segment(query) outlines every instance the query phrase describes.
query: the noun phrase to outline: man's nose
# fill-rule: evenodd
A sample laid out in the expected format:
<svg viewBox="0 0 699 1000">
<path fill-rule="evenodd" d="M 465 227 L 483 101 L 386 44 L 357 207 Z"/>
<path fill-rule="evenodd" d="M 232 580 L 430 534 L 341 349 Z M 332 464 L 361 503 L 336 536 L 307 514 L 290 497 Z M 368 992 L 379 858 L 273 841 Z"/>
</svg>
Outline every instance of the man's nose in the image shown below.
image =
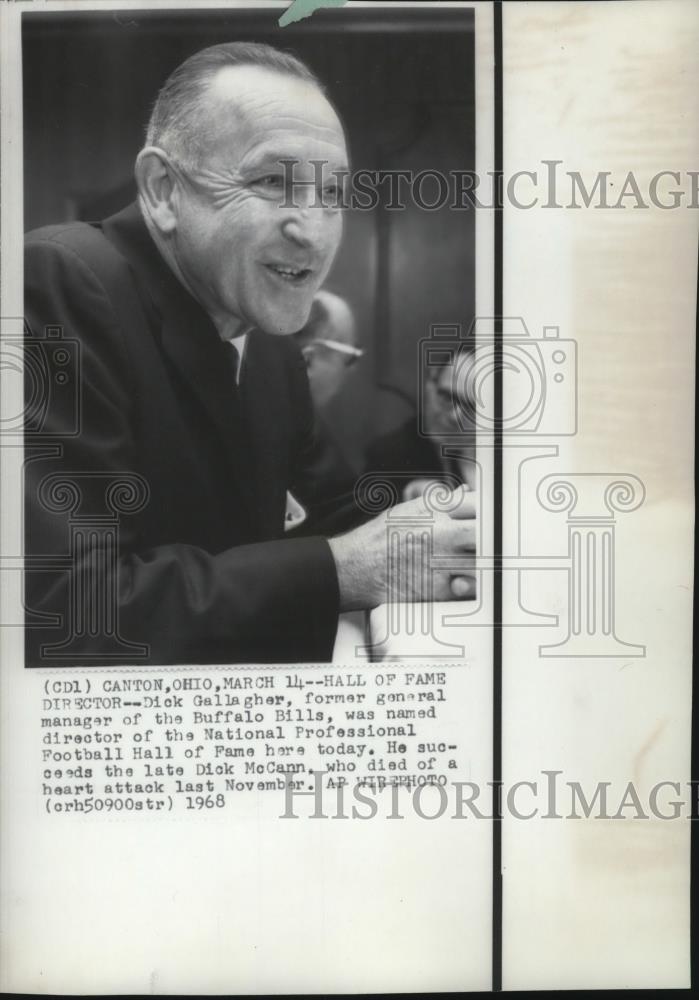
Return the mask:
<svg viewBox="0 0 699 1000">
<path fill-rule="evenodd" d="M 297 183 L 294 187 L 292 198 L 292 204 L 285 208 L 285 216 L 282 223 L 282 230 L 285 236 L 293 242 L 306 247 L 316 244 L 322 240 L 327 226 L 327 213 L 322 201 L 322 195 L 317 189 L 315 183 Z"/>
<path fill-rule="evenodd" d="M 325 213 L 321 207 L 305 204 L 292 209 L 282 222 L 282 231 L 285 237 L 298 245 L 306 248 L 318 246 L 323 241 L 326 224 Z"/>
</svg>

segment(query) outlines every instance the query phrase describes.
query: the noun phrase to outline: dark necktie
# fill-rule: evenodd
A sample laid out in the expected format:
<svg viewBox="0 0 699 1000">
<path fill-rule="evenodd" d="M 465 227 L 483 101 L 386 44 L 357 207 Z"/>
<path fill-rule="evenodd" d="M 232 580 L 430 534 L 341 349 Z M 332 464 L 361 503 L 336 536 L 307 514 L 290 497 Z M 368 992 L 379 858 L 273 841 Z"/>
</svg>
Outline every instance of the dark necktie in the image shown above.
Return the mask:
<svg viewBox="0 0 699 1000">
<path fill-rule="evenodd" d="M 234 344 L 229 341 L 224 341 L 224 362 L 226 366 L 227 381 L 229 385 L 230 441 L 234 458 L 235 475 L 240 482 L 246 484 L 244 492 L 248 495 L 247 509 L 251 519 L 250 526 L 251 531 L 255 522 L 255 510 L 254 487 L 257 463 L 253 443 L 250 438 L 250 429 L 246 414 L 243 388 L 238 381 L 238 375 L 240 364 L 240 356 Z"/>
<path fill-rule="evenodd" d="M 238 381 L 238 375 L 240 359 L 237 349 L 229 340 L 224 343 L 224 356 L 227 369 L 229 392 L 229 403 L 232 420 L 231 434 L 240 452 L 249 460 L 249 444 L 247 440 L 247 432 L 243 402 L 243 398 Z"/>
</svg>

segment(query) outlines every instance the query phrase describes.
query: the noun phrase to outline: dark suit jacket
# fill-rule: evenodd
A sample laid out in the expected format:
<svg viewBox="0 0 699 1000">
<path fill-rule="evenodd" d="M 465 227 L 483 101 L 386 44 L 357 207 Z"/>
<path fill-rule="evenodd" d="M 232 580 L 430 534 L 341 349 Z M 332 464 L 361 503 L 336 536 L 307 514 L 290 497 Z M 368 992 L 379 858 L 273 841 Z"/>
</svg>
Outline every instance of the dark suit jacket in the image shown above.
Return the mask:
<svg viewBox="0 0 699 1000">
<path fill-rule="evenodd" d="M 312 511 L 305 530 L 336 531 L 354 524 L 356 512 L 323 496 L 323 468 L 331 465 L 317 437 L 303 359 L 291 339 L 252 331 L 247 342 L 240 389 L 233 389 L 227 351 L 209 318 L 176 279 L 158 253 L 135 205 L 99 224 L 74 223 L 40 229 L 27 236 L 25 283 L 27 401 L 31 400 L 34 360 L 49 386 L 26 421 L 25 528 L 27 622 L 27 664 L 175 663 L 327 661 L 331 656 L 338 614 L 338 587 L 334 561 L 325 537 L 284 537 L 286 489 Z"/>
</svg>

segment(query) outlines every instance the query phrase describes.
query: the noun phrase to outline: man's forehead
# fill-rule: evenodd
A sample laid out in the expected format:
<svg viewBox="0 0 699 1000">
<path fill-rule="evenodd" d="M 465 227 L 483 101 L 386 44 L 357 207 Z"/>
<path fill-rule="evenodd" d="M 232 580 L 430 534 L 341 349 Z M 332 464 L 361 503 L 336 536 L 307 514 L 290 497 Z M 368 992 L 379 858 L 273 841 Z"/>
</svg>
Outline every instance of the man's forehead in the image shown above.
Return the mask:
<svg viewBox="0 0 699 1000">
<path fill-rule="evenodd" d="M 209 83 L 206 97 L 212 113 L 220 122 L 222 127 L 260 131 L 282 127 L 303 132 L 310 130 L 329 141 L 344 143 L 344 133 L 338 116 L 315 82 L 260 66 L 244 65 L 225 67 L 219 70 Z"/>
</svg>

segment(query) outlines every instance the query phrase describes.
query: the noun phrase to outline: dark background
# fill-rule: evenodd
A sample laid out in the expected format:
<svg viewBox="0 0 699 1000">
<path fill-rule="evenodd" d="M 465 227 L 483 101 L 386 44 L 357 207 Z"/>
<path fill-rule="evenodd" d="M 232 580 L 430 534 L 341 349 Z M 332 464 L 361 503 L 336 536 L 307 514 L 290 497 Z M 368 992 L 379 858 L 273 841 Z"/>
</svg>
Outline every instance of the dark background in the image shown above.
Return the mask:
<svg viewBox="0 0 699 1000">
<path fill-rule="evenodd" d="M 297 53 L 319 75 L 346 127 L 353 169 L 475 170 L 474 31 L 472 10 L 328 10 L 279 30 L 280 8 L 251 10 L 79 12 L 23 15 L 25 230 L 71 219 L 98 219 L 119 209 L 135 197 L 132 170 L 154 97 L 167 75 L 189 54 L 208 45 L 239 39 L 261 40 Z M 418 377 L 418 344 L 433 323 L 462 323 L 466 329 L 474 317 L 474 219 L 472 211 L 424 210 L 411 203 L 405 211 L 347 211 L 345 218 L 345 237 L 326 287 L 346 297 L 354 309 L 365 357 L 353 370 L 327 416 L 348 457 L 359 467 L 366 442 L 408 416 Z M 436 187 L 425 184 L 425 199 L 435 198 Z"/>
</svg>

